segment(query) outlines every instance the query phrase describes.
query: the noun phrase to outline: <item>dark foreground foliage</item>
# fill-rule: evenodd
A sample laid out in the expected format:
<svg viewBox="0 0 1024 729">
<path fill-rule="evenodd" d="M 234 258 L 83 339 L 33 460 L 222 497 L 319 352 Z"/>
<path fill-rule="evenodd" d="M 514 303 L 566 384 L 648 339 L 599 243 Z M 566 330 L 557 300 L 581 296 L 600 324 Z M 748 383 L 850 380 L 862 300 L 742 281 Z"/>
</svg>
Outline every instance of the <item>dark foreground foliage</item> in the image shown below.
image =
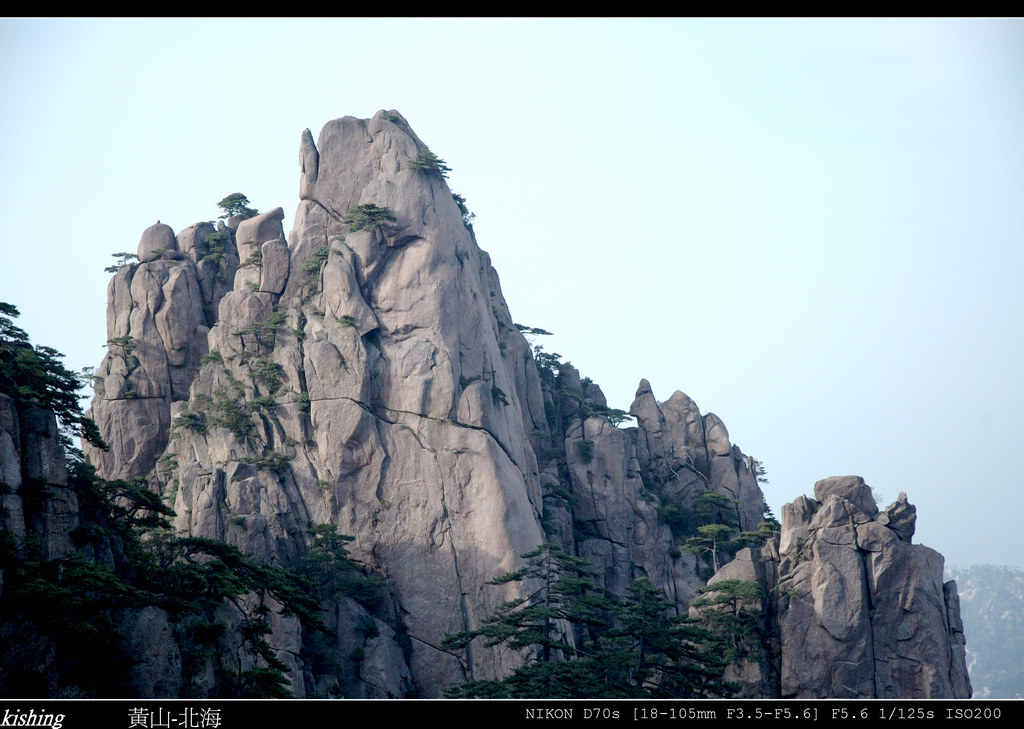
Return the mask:
<svg viewBox="0 0 1024 729">
<path fill-rule="evenodd" d="M 442 646 L 451 651 L 464 651 L 479 637 L 489 646 L 502 645 L 523 651 L 527 662 L 504 680 L 471 680 L 446 692 L 449 697 L 515 698 L 711 698 L 729 695 L 733 688 L 722 678 L 729 659 L 737 655 L 728 649 L 740 642 L 757 641 L 756 626 L 749 621 L 720 621 L 717 616 L 694 618 L 674 614 L 675 608 L 648 578 L 633 580 L 626 600 L 609 600 L 597 590 L 585 560 L 566 553 L 559 544 L 545 544 L 522 556 L 527 566 L 491 581 L 496 585 L 515 581 L 531 587 L 530 595 L 503 603 L 479 628 L 447 636 Z"/>
<path fill-rule="evenodd" d="M 96 697 L 124 697 L 132 694 L 123 626 L 130 612 L 154 606 L 165 613 L 182 653 L 184 694 L 188 695 L 193 675 L 213 668 L 216 697 L 290 697 L 286 668 L 267 641 L 272 611 L 296 615 L 307 629 L 323 630 L 320 614 L 322 599 L 350 597 L 370 607 L 384 598 L 384 581 L 367 575 L 350 560 L 344 545 L 351 538 L 337 534 L 332 524 L 315 529 L 306 555 L 296 569 L 259 563 L 229 544 L 205 538 L 173 536 L 168 519 L 175 514 L 143 480 L 104 481 L 72 445 L 71 437 L 80 436 L 102 448 L 95 425 L 83 415 L 77 399 L 82 380 L 64 367 L 54 349 L 31 346 L 27 334 L 12 323 L 18 309 L 0 302 L 0 392 L 11 398 L 18 411 L 40 407 L 57 415 L 68 464 L 68 491 L 77 503 L 78 526 L 70 535 L 74 553 L 55 558 L 41 541 L 38 526 L 47 513 L 47 501 L 63 490 L 25 477 L 13 497 L 21 504 L 27 531 L 21 538 L 7 528 L 0 531 L 0 697 L 48 697 L 58 693 Z M 232 622 L 232 638 L 228 640 L 228 621 Z M 0 494 L 11 490 L 0 482 Z"/>
</svg>

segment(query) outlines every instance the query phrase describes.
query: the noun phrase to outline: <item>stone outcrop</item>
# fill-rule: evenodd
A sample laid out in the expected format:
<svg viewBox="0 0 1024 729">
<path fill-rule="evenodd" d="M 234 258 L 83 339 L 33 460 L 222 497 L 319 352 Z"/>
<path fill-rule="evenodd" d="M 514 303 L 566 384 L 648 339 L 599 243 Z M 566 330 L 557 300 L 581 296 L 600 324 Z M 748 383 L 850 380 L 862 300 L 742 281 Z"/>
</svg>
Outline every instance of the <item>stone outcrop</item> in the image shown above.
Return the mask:
<svg viewBox="0 0 1024 729">
<path fill-rule="evenodd" d="M 766 548 L 761 555 L 747 555 L 759 572 L 748 569 L 749 577 L 764 586 L 767 598 L 759 608 L 769 620 L 764 631 L 778 646 L 778 656 L 753 656 L 767 674 L 778 675 L 777 695 L 786 698 L 967 698 L 972 694 L 965 663 L 965 642 L 955 582 L 943 582 L 943 557 L 927 546 L 912 544 L 915 510 L 902 492 L 896 502 L 880 512 L 869 487 L 858 476 L 828 478 L 814 484 L 814 500 L 804 496 L 784 506 L 778 553 Z M 726 566 L 714 580 L 736 571 L 735 563 Z"/>
<path fill-rule="evenodd" d="M 300 138 L 300 204 L 287 237 L 281 209 L 226 224 L 199 223 L 177 234 L 160 224 L 143 233 L 138 262 L 117 272 L 109 287 L 108 354 L 99 368 L 92 414 L 112 450 L 88 452 L 106 478 L 142 477 L 174 507 L 176 531 L 226 542 L 269 564 L 294 565 L 307 550 L 310 529 L 326 523 L 355 538 L 348 546 L 355 560 L 388 582 L 390 609 L 372 614 L 350 600 L 325 605 L 333 650 L 355 657 L 358 677 L 345 678 L 307 659 L 310 640 L 296 617 L 275 612 L 269 642 L 287 670 L 295 696 L 439 696 L 444 688 L 467 680 L 504 677 L 524 660 L 519 652 L 476 644 L 463 656 L 440 648 L 444 635 L 476 628 L 504 602 L 525 595 L 530 586 L 489 581 L 520 566 L 520 555 L 546 541 L 557 541 L 592 564 L 608 597 L 624 598 L 632 579 L 648 576 L 681 613 L 713 571 L 709 561 L 681 548 L 707 522 L 728 524 L 734 535 L 757 530 L 766 513 L 754 462 L 732 443 L 724 423 L 679 391 L 662 403 L 642 380 L 630 410 L 637 427 L 618 427 L 626 414 L 609 408 L 601 389 L 569 364 L 535 359 L 530 343 L 511 318 L 497 276 L 440 172 L 420 163 L 426 148 L 397 111 L 381 112 L 370 119 L 342 118 L 326 124 L 316 141 L 307 129 Z M 799 666 L 780 661 L 774 647 L 736 671 L 738 680 L 760 696 L 780 687 L 788 695 L 881 691 L 940 693 L 943 688 L 914 674 L 899 643 L 909 645 L 883 592 L 922 581 L 927 588 L 910 590 L 923 622 L 940 606 L 950 626 L 956 611 L 949 596 L 934 602 L 933 553 L 910 543 L 915 515 L 905 499 L 879 514 L 856 481 L 839 479 L 788 508 L 780 559 L 765 561 L 749 549 L 725 569 L 788 595 L 789 604 L 763 602 L 766 631 L 776 630 L 784 653 L 791 626 L 819 632 L 865 655 L 854 674 L 830 682 L 804 674 L 804 663 L 840 655 L 839 648 L 808 647 Z M 159 693 L 180 690 L 147 663 L 137 683 Z M 876 577 L 862 576 L 856 593 L 846 591 L 846 571 L 870 561 Z M 161 626 L 142 613 L 132 619 L 133 640 Z M 176 661 L 172 641 L 156 635 L 164 671 Z M 953 627 L 928 646 L 922 622 L 911 649 L 937 650 Z M 887 562 L 894 549 L 914 554 L 915 571 Z M 861 623 L 864 610 L 893 615 L 868 631 Z M 705 515 L 694 504 L 715 495 L 718 512 Z M 796 544 L 825 561 L 795 561 Z"/>
<path fill-rule="evenodd" d="M 220 300 L 231 287 L 239 261 L 233 231 L 222 223 L 216 228 L 210 223 L 197 223 L 175 237 L 172 228 L 159 222 L 143 232 L 138 248 L 139 264 L 124 266 L 115 274 L 108 287 L 107 336 L 108 353 L 95 372 L 95 396 L 89 415 L 98 425 L 111 449 L 104 451 L 85 444 L 85 453 L 107 479 L 128 479 L 147 475 L 166 446 L 170 435 L 171 403 L 188 399 L 189 388 L 207 349 L 207 336 Z"/>
</svg>

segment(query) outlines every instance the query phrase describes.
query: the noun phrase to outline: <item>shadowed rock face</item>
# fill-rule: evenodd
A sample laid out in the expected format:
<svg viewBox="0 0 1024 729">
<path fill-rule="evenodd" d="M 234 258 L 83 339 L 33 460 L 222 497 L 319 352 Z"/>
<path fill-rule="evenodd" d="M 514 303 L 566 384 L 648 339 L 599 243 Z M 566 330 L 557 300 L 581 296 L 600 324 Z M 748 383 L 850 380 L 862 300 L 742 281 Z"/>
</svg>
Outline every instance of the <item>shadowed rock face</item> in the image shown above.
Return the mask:
<svg viewBox="0 0 1024 729">
<path fill-rule="evenodd" d="M 477 627 L 505 601 L 522 596 L 531 586 L 487 582 L 521 565 L 519 555 L 546 541 L 558 541 L 591 562 L 607 595 L 622 598 L 635 577 L 650 577 L 682 612 L 710 570 L 681 546 L 662 514 L 681 515 L 675 528 L 694 528 L 693 501 L 707 491 L 723 496 L 736 532 L 756 530 L 765 508 L 752 463 L 731 441 L 724 423 L 679 391 L 660 404 L 644 379 L 630 409 L 638 427 L 615 428 L 600 389 L 567 363 L 554 370 L 537 366 L 529 344 L 511 320 L 496 274 L 441 175 L 414 165 L 424 146 L 398 113 L 381 111 L 371 119 L 342 118 L 326 124 L 316 142 L 307 129 L 300 139 L 300 203 L 286 239 L 281 208 L 225 226 L 199 223 L 176 235 L 165 225 L 144 232 L 139 263 L 117 272 L 109 287 L 109 352 L 99 369 L 92 413 L 112 450 L 88 453 L 106 478 L 143 476 L 175 506 L 177 531 L 228 542 L 264 561 L 290 564 L 304 553 L 309 528 L 328 523 L 353 536 L 352 556 L 388 581 L 406 643 L 381 621 L 374 642 L 358 643 L 353 623 L 367 618 L 350 601 L 333 606 L 332 631 L 347 653 L 361 649 L 359 696 L 440 695 L 443 688 L 466 680 L 503 677 L 524 660 L 517 652 L 477 645 L 463 658 L 439 649 L 445 634 Z M 856 529 L 874 523 L 908 549 L 914 513 L 904 501 L 872 523 L 856 482 L 828 486 L 842 502 L 819 549 L 852 574 L 851 560 L 885 535 Z M 331 680 L 302 662 L 302 630 L 294 616 L 276 615 L 270 641 L 289 668 L 294 694 L 323 696 Z M 872 582 L 863 577 L 855 591 L 820 589 L 821 598 L 807 598 L 809 614 L 829 600 L 829 628 L 875 656 L 882 652 L 862 629 L 839 624 L 872 605 Z M 817 538 L 819 502 L 806 499 L 782 542 Z M 761 694 L 777 685 L 778 668 L 758 679 Z M 868 690 L 860 675 L 834 685 Z M 899 691 L 905 679 L 902 667 L 891 674 Z M 140 620 L 132 635 L 142 642 L 146 623 Z M 784 574 L 761 566 L 752 575 Z"/>
<path fill-rule="evenodd" d="M 0 393 L 0 532 L 8 532 L 16 541 L 31 536 L 38 539 L 42 559 L 50 560 L 63 558 L 75 552 L 72 533 L 79 525 L 77 496 L 68 486 L 67 468 L 54 413 L 34 404 L 18 403 L 6 394 Z M 2 588 L 2 570 L 0 570 L 0 588 Z"/>
</svg>

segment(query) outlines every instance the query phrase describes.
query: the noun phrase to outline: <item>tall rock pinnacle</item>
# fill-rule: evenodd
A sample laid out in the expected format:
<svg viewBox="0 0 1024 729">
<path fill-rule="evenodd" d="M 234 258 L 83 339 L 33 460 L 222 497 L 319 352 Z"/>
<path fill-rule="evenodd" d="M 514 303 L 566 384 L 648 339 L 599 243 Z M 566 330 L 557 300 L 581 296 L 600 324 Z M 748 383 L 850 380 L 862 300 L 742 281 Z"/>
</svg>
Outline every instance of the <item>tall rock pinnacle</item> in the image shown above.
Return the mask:
<svg viewBox="0 0 1024 729">
<path fill-rule="evenodd" d="M 487 256 L 479 250 L 442 176 L 410 166 L 425 148 L 397 114 L 381 112 L 369 121 L 346 117 L 326 125 L 315 147 L 307 130 L 302 136 L 302 201 L 287 245 L 276 221 L 263 216 L 240 223 L 235 238 L 242 264 L 209 335 L 208 361 L 194 382 L 189 403 L 179 409 L 175 443 L 178 527 L 200 536 L 228 540 L 267 560 L 286 560 L 297 552 L 296 537 L 315 524 L 330 523 L 354 537 L 352 555 L 388 579 L 413 639 L 409 666 L 428 695 L 467 676 L 456 658 L 438 648 L 444 635 L 478 624 L 514 593 L 484 588 L 487 581 L 515 567 L 519 555 L 545 540 L 538 523 L 542 507 L 538 467 L 526 434 L 544 422 L 539 380 L 526 342 L 512 324 Z M 467 670 L 474 676 L 495 677 L 518 665 L 518 656 L 482 650 Z M 379 217 L 362 224 L 351 221 L 370 210 Z"/>
</svg>

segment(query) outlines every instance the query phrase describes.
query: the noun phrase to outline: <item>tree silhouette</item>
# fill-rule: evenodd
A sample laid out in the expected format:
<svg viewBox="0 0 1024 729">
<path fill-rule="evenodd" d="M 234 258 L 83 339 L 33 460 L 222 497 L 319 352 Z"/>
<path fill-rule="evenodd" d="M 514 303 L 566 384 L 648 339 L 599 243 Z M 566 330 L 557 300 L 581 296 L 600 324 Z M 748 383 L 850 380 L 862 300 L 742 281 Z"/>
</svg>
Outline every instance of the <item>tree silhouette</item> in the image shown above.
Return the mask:
<svg viewBox="0 0 1024 729">
<path fill-rule="evenodd" d="M 247 197 L 241 193 L 236 192 L 227 196 L 217 204 L 224 212 L 219 218 L 224 219 L 236 215 L 241 215 L 247 217 L 252 217 L 258 214 L 258 210 L 248 207 L 249 201 Z"/>
</svg>

